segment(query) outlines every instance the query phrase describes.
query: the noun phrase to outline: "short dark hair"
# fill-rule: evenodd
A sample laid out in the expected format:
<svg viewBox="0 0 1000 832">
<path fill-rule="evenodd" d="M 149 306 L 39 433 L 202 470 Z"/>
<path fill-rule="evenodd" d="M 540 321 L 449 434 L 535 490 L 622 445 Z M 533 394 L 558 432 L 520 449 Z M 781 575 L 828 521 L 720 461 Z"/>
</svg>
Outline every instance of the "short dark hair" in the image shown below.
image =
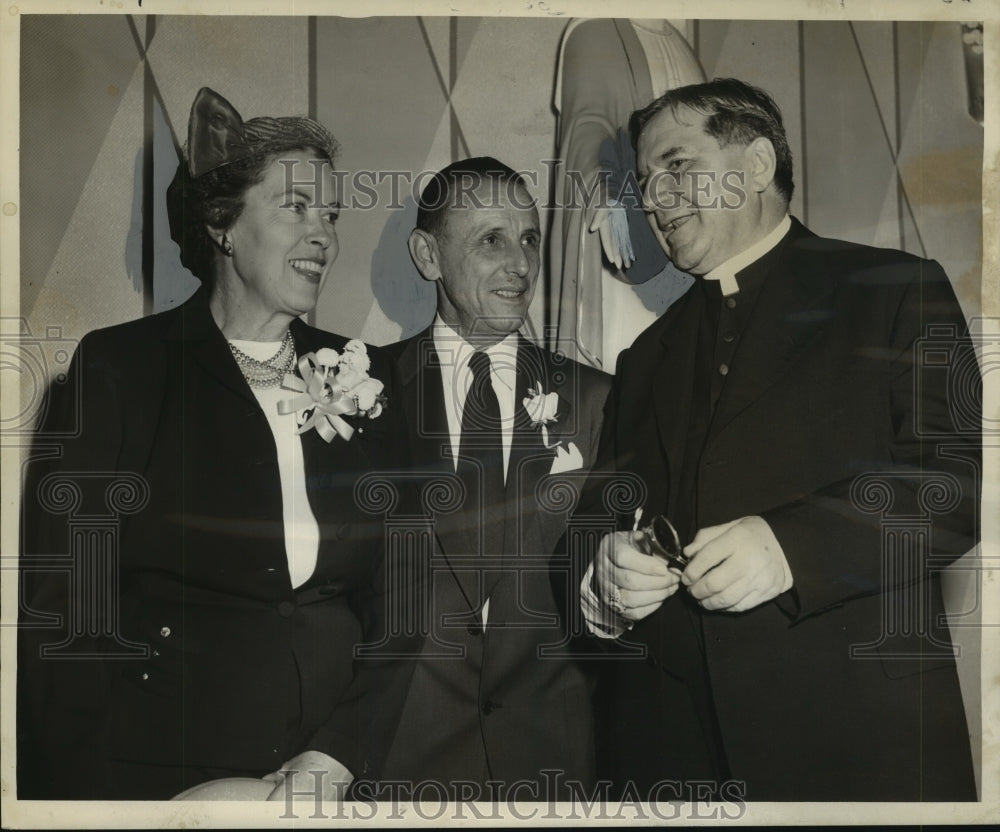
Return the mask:
<svg viewBox="0 0 1000 832">
<path fill-rule="evenodd" d="M 248 121 L 246 127 L 248 139 L 260 149 L 194 177 L 190 173 L 187 162 L 182 159 L 167 192 L 167 206 L 171 237 L 179 246 L 182 265 L 211 289 L 214 281 L 214 256 L 217 247 L 207 228 L 225 229 L 232 226 L 244 211 L 244 197 L 247 190 L 261 181 L 268 166 L 283 154 L 298 151 L 315 152 L 317 158 L 324 158 L 333 164 L 340 147 L 336 141 L 319 123 L 303 118 L 261 118 Z"/>
<path fill-rule="evenodd" d="M 418 203 L 416 227 L 437 237 L 443 232 L 447 209 L 466 206 L 458 204 L 468 189 L 476 189 L 483 181 L 491 181 L 498 184 L 511 183 L 527 188 L 523 177 L 507 165 L 492 157 L 484 156 L 456 161 L 435 173 L 422 190 Z"/>
<path fill-rule="evenodd" d="M 663 110 L 670 109 L 675 115 L 679 108 L 687 107 L 706 116 L 705 131 L 723 146 L 734 143 L 747 145 L 760 136 L 766 138 L 773 144 L 776 156 L 775 185 L 786 201 L 790 201 L 794 189 L 792 157 L 787 140 L 780 110 L 769 94 L 761 89 L 733 78 L 716 78 L 711 81 L 672 89 L 646 106 L 632 113 L 629 122 L 629 131 L 633 146 L 637 150 L 640 135 L 648 123 Z"/>
</svg>

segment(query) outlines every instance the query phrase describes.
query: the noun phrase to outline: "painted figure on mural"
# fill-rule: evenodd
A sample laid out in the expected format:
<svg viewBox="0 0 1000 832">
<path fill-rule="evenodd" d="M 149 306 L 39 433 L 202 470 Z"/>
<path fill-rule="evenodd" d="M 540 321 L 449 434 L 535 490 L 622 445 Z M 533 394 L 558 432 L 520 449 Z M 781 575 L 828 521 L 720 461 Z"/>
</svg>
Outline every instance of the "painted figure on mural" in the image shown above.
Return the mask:
<svg viewBox="0 0 1000 832">
<path fill-rule="evenodd" d="M 572 21 L 564 33 L 560 48 L 554 102 L 559 116 L 557 126 L 558 167 L 550 253 L 549 321 L 563 350 L 572 344 L 577 358 L 612 373 L 618 352 L 690 286 L 691 278 L 673 266 L 663 254 L 646 224 L 634 185 L 634 152 L 628 139 L 627 124 L 630 113 L 671 88 L 704 80 L 704 72 L 683 35 L 666 20 L 593 19 Z M 621 203 L 615 207 L 604 207 L 607 197 Z"/>
</svg>

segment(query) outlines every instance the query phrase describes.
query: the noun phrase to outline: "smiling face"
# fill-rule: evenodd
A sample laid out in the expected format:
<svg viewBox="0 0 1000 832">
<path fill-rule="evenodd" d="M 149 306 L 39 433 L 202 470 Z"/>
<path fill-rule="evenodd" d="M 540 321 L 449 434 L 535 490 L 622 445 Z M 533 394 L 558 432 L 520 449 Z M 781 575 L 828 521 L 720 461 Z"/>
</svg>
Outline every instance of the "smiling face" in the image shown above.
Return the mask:
<svg viewBox="0 0 1000 832">
<path fill-rule="evenodd" d="M 688 107 L 680 107 L 676 114 L 668 108 L 655 115 L 644 128 L 638 142 L 637 165 L 647 216 L 656 237 L 675 266 L 694 275 L 703 275 L 747 248 L 763 236 L 768 229 L 763 218 L 762 192 L 773 187 L 763 162 L 770 145 L 763 138 L 747 146 L 736 143 L 723 146 L 704 130 L 706 116 Z"/>
<path fill-rule="evenodd" d="M 266 167 L 261 181 L 247 189 L 244 195 L 244 209 L 234 224 L 226 232 L 211 231 L 232 245 L 232 255 L 225 258 L 217 288 L 225 300 L 229 330 L 253 331 L 275 319 L 286 326 L 290 319 L 313 310 L 339 250 L 335 224 L 339 211 L 336 193 L 336 181 L 329 161 L 309 150 L 283 152 Z"/>
<path fill-rule="evenodd" d="M 522 185 L 488 179 L 465 193 L 460 205 L 447 209 L 442 231 L 437 235 L 424 235 L 427 245 L 432 250 L 430 263 L 417 263 L 426 277 L 438 281 L 438 310 L 443 320 L 466 338 L 488 343 L 498 341 L 520 328 L 528 312 L 540 266 L 540 230 L 538 213 L 529 194 Z"/>
</svg>

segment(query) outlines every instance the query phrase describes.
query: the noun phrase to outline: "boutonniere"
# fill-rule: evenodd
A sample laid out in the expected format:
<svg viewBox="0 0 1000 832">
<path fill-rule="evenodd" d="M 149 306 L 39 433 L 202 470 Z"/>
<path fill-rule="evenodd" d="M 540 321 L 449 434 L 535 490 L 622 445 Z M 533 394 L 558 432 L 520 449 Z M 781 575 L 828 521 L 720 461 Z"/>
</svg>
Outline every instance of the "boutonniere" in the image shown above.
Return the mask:
<svg viewBox="0 0 1000 832">
<path fill-rule="evenodd" d="M 300 394 L 279 402 L 278 409 L 280 414 L 295 413 L 299 427 L 296 432 L 300 434 L 314 428 L 325 441 L 331 442 L 336 434 L 348 441 L 356 430 L 341 417 L 358 415 L 373 419 L 379 417 L 388 399 L 382 394 L 384 383 L 368 375 L 371 364 L 365 344 L 356 338 L 346 344 L 342 354 L 329 347 L 302 356 L 297 363 L 298 375 L 286 374 L 281 387 Z"/>
<path fill-rule="evenodd" d="M 536 386 L 527 390 L 527 396 L 521 401 L 531 421 L 533 427 L 541 430 L 543 445 L 548 449 L 556 449 L 562 441 L 549 442 L 549 426 L 557 424 L 560 414 L 560 406 L 561 400 L 557 393 L 553 392 L 545 393 L 540 380 Z"/>
<path fill-rule="evenodd" d="M 528 395 L 521 401 L 534 427 L 540 430 L 544 447 L 554 452 L 550 474 L 558 474 L 580 469 L 583 465 L 583 458 L 575 443 L 571 441 L 564 445 L 564 438 L 555 437 L 550 442 L 549 425 L 555 433 L 561 415 L 565 417 L 568 407 L 562 407 L 564 401 L 554 392 L 544 393 L 541 382 L 536 382 L 536 386 L 527 390 Z"/>
</svg>

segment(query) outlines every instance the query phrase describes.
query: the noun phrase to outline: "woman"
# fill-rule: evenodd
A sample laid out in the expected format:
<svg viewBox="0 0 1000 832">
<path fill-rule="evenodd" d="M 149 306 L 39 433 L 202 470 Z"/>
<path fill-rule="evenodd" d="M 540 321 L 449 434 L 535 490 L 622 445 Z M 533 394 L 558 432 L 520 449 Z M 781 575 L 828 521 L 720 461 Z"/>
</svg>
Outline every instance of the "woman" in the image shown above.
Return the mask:
<svg viewBox="0 0 1000 832">
<path fill-rule="evenodd" d="M 229 102 L 205 87 L 193 104 L 186 155 L 168 192 L 172 236 L 181 248 L 183 262 L 204 284 L 192 298 L 176 310 L 89 334 L 81 343 L 64 389 L 81 394 L 53 396 L 41 436 L 71 434 L 59 458 L 33 466 L 26 484 L 22 624 L 39 615 L 57 613 L 68 626 L 61 631 L 22 626 L 19 797 L 161 799 L 216 777 L 263 777 L 282 768 L 326 769 L 333 780 L 347 781 L 366 766 L 357 749 L 366 737 L 364 684 L 353 671 L 352 650 L 371 633 L 383 546 L 383 518 L 358 507 L 354 487 L 365 473 L 397 467 L 406 459 L 405 433 L 388 363 L 380 351 L 306 325 L 298 317 L 314 308 L 338 252 L 333 137 L 315 121 L 302 118 L 255 118 L 244 124 Z M 113 542 L 90 548 L 78 535 L 83 517 L 121 518 L 115 567 Z M 72 589 L 65 573 L 36 571 L 32 555 L 73 553 Z M 107 595 L 74 593 L 103 569 L 110 578 Z"/>
</svg>

